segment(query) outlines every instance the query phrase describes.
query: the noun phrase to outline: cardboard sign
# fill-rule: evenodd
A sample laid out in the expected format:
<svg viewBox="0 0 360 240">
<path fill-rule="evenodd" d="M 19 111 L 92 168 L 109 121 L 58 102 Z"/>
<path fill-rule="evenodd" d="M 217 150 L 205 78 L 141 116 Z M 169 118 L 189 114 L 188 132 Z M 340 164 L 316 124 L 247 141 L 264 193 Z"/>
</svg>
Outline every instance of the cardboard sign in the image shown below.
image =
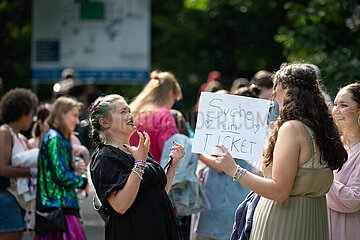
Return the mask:
<svg viewBox="0 0 360 240">
<path fill-rule="evenodd" d="M 267 125 L 267 119 L 270 102 L 268 100 L 225 94 L 221 94 L 206 92 L 202 92 L 200 98 L 198 115 L 194 139 L 192 147 L 192 152 L 198 153 L 215 154 L 220 151 L 215 145 L 217 144 L 225 146 L 233 157 L 251 161 L 262 161 L 263 146 L 265 142 Z"/>
</svg>

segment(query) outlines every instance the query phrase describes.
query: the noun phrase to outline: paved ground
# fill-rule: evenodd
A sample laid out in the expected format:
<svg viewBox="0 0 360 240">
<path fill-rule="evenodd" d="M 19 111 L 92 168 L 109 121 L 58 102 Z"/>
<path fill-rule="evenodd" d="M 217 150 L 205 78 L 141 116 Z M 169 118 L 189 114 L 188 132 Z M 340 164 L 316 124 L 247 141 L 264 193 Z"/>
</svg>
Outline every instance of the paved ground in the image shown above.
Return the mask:
<svg viewBox="0 0 360 240">
<path fill-rule="evenodd" d="M 94 195 L 94 190 L 92 189 L 91 188 L 88 198 L 86 199 L 82 202 L 80 204 L 82 215 L 83 225 L 87 240 L 100 240 L 104 239 L 104 223 L 103 221 L 98 214 L 93 208 L 92 204 L 92 200 Z M 31 240 L 31 238 L 29 232 L 25 232 L 24 237 L 23 235 L 23 240 Z"/>
</svg>

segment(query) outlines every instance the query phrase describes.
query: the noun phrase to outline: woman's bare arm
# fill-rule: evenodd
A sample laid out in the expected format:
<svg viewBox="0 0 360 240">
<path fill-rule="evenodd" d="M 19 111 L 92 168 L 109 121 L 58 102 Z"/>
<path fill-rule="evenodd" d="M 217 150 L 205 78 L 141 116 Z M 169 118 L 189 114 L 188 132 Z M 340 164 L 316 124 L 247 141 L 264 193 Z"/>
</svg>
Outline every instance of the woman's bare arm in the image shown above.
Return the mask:
<svg viewBox="0 0 360 240">
<path fill-rule="evenodd" d="M 198 158 L 199 158 L 200 162 L 201 161 L 209 167 L 213 169 L 219 173 L 222 173 L 223 171 L 221 167 L 220 167 L 216 161 L 216 157 L 208 154 L 199 154 Z"/>
<path fill-rule="evenodd" d="M 246 172 L 239 182 L 248 188 L 262 196 L 279 202 L 285 201 L 290 195 L 294 180 L 296 175 L 303 138 L 301 132 L 303 127 L 291 121 L 284 124 L 279 130 L 278 136 L 273 155 L 272 177 L 271 179 L 263 178 L 249 172 Z M 218 159 L 217 161 L 222 168 L 229 176 L 233 176 L 234 173 L 237 167 L 235 162 L 227 150 L 224 146 L 219 146 L 224 152 L 218 155 Z"/>
</svg>

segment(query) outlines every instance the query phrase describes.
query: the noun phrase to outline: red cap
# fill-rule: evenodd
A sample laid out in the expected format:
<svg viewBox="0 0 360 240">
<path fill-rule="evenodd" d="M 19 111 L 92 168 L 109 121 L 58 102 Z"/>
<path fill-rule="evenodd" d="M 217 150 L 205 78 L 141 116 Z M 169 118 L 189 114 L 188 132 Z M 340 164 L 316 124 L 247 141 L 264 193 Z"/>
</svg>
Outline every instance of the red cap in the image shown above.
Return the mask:
<svg viewBox="0 0 360 240">
<path fill-rule="evenodd" d="M 207 82 L 216 81 L 220 82 L 221 77 L 221 73 L 218 71 L 211 71 L 208 76 Z"/>
</svg>

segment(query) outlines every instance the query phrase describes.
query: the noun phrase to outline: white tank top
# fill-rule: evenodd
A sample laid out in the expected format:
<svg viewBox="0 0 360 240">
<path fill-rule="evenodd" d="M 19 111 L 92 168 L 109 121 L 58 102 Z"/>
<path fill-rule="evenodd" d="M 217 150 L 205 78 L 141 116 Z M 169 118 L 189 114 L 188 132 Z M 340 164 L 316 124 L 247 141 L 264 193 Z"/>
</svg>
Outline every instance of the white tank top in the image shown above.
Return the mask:
<svg viewBox="0 0 360 240">
<path fill-rule="evenodd" d="M 19 134 L 15 134 L 13 130 L 9 125 L 5 124 L 3 125 L 8 128 L 12 136 L 12 140 L 13 144 L 12 149 L 12 158 L 17 154 L 28 150 L 27 146 L 24 140 L 22 140 L 19 136 Z"/>
</svg>

